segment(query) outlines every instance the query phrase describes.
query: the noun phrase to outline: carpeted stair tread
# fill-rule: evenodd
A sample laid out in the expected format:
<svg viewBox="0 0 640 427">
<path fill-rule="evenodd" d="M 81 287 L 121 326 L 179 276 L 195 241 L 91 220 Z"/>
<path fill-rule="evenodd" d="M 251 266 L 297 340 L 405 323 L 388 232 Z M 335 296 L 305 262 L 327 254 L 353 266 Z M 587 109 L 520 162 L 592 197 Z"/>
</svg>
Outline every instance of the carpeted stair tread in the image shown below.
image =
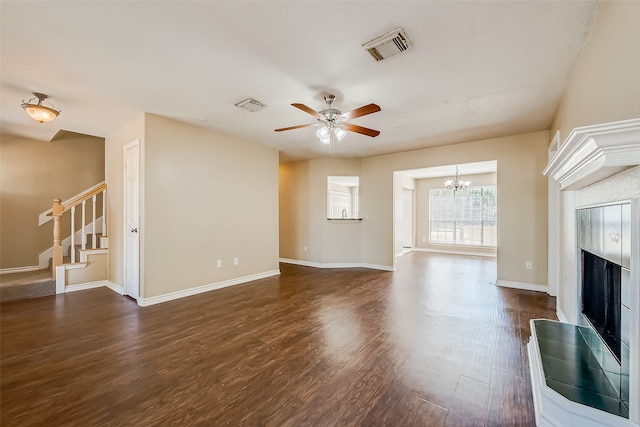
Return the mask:
<svg viewBox="0 0 640 427">
<path fill-rule="evenodd" d="M 54 295 L 56 290 L 55 282 L 49 269 L 35 271 L 6 274 L 0 275 L 0 302 L 4 302 L 50 295 Z"/>
</svg>

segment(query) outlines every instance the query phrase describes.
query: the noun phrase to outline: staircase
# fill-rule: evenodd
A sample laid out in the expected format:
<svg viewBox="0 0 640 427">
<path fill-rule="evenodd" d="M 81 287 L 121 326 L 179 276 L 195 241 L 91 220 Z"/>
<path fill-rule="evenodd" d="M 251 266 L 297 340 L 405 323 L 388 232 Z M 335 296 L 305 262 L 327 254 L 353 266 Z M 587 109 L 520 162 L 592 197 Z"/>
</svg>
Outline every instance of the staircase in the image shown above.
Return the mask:
<svg viewBox="0 0 640 427">
<path fill-rule="evenodd" d="M 106 184 L 103 182 L 63 202 L 59 199 L 54 199 L 53 208 L 39 215 L 39 226 L 54 220 L 53 233 L 53 246 L 39 255 L 39 270 L 18 272 L 0 275 L 0 301 L 3 302 L 55 294 L 101 286 L 107 281 L 108 240 L 106 218 Z M 69 234 L 66 238 L 62 238 L 63 221 L 68 224 Z"/>
<path fill-rule="evenodd" d="M 0 302 L 4 302 L 37 297 L 56 294 L 56 284 L 50 269 L 4 274 L 0 276 Z"/>
</svg>

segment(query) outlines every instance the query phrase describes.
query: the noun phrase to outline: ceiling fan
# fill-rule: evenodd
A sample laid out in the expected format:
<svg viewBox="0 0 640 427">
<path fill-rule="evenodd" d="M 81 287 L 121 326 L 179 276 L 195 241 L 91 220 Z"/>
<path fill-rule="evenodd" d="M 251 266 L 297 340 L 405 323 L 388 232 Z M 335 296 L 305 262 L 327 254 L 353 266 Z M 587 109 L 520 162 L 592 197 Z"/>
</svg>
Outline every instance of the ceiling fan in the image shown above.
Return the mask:
<svg viewBox="0 0 640 427">
<path fill-rule="evenodd" d="M 375 137 L 379 135 L 380 131 L 349 123 L 348 121 L 362 116 L 381 111 L 381 108 L 377 105 L 372 103 L 345 113 L 331 106 L 335 100 L 335 95 L 327 94 L 324 99 L 328 107 L 320 111 L 316 111 L 306 105 L 298 103 L 290 104 L 293 106 L 311 115 L 316 118 L 318 122 L 276 129 L 274 130 L 278 132 L 314 126 L 322 126 L 315 132 L 321 143 L 333 145 L 336 139 L 340 142 L 346 135 L 346 131 L 362 134 L 371 137 Z"/>
</svg>

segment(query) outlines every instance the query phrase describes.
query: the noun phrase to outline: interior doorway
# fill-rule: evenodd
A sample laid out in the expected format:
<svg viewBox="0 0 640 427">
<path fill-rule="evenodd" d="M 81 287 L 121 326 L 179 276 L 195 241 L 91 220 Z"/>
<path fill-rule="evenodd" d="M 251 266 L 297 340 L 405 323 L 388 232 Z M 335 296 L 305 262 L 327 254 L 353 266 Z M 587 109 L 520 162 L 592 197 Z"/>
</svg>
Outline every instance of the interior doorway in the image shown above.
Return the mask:
<svg viewBox="0 0 640 427">
<path fill-rule="evenodd" d="M 441 165 L 393 172 L 393 199 L 394 203 L 393 230 L 394 259 L 400 257 L 408 252 L 421 251 L 470 256 L 497 257 L 497 231 L 498 227 L 497 206 L 497 160 L 479 162 Z"/>
</svg>

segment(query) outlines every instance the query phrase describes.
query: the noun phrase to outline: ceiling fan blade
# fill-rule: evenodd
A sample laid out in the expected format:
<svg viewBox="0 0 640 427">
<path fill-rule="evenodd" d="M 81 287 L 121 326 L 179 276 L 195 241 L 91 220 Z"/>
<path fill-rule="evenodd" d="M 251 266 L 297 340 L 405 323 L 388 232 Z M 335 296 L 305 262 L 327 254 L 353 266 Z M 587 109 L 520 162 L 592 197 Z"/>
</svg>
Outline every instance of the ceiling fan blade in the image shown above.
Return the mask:
<svg viewBox="0 0 640 427">
<path fill-rule="evenodd" d="M 359 133 L 367 136 L 374 137 L 378 136 L 380 133 L 380 131 L 364 127 L 349 123 L 344 124 L 340 126 L 348 131 Z"/>
<path fill-rule="evenodd" d="M 303 104 L 297 103 L 296 103 L 291 104 L 291 105 L 311 115 L 316 118 L 320 118 L 322 117 L 319 112 L 318 112 Z"/>
<path fill-rule="evenodd" d="M 372 103 L 361 107 L 351 111 L 341 114 L 341 117 L 345 117 L 345 120 L 349 120 L 366 115 L 377 112 L 381 111 L 381 108 L 376 104 Z"/>
<path fill-rule="evenodd" d="M 304 125 L 299 125 L 288 127 L 283 128 L 275 129 L 276 132 L 278 132 L 296 129 L 308 127 L 312 126 L 314 124 L 302 124 Z"/>
</svg>

